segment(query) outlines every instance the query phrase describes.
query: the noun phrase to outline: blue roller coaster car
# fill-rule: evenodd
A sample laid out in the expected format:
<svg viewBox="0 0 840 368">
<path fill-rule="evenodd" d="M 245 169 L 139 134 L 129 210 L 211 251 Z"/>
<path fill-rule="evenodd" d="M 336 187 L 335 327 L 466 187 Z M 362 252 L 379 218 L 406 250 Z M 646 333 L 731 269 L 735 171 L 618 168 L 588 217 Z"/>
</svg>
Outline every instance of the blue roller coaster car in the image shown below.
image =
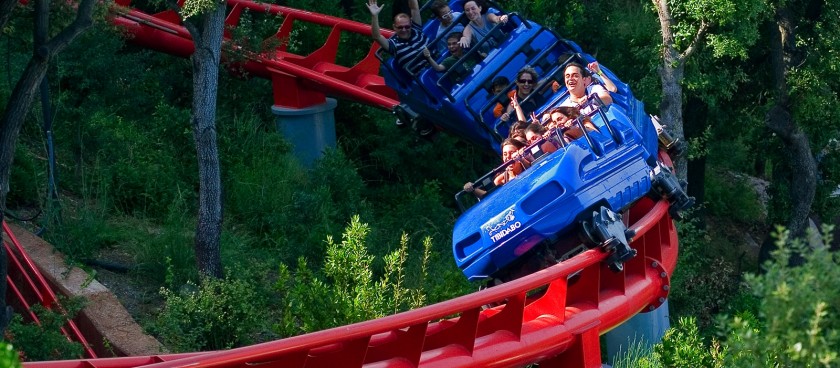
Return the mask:
<svg viewBox="0 0 840 368">
<path fill-rule="evenodd" d="M 523 155 L 502 165 L 476 181 L 473 193 L 459 192 L 455 198 L 465 211 L 456 223 L 453 236 L 453 250 L 456 263 L 471 281 L 493 277 L 503 279 L 512 278 L 503 272 L 525 255 L 549 249 L 556 262 L 569 257 L 589 246 L 600 245 L 614 254 L 606 261 L 612 270 L 621 270 L 621 264 L 636 253 L 628 246 L 628 238 L 632 237 L 617 215 L 643 196 L 650 194 L 670 198 L 674 213 L 692 204 L 692 200 L 685 195 L 675 178 L 643 144 L 644 139 L 619 109 L 596 106 L 589 115 L 599 129 L 565 145 L 558 135 L 546 137 L 525 148 Z M 493 179 L 512 165 L 525 163 L 529 167 L 507 183 L 497 187 Z M 465 209 L 476 192 L 486 193 L 470 207 Z M 585 241 L 561 241 L 581 232 Z M 546 143 L 558 149 L 547 153 Z M 581 127 L 582 116 L 575 122 Z"/>
<path fill-rule="evenodd" d="M 455 225 L 453 237 L 453 250 L 456 263 L 471 281 L 488 278 L 509 279 L 515 277 L 517 265 L 544 256 L 555 262 L 572 256 L 586 247 L 599 246 L 612 253 L 606 262 L 611 269 L 620 271 L 623 262 L 635 255 L 627 240 L 633 236 L 622 223 L 620 213 L 645 195 L 664 196 L 672 202 L 672 216 L 693 203 L 669 169 L 658 162 L 659 142 L 670 150 L 679 145 L 662 141 L 666 135 L 644 110 L 644 106 L 610 70 L 602 65 L 601 69 L 617 86 L 612 105 L 604 106 L 596 98 L 589 102 L 589 116 L 599 129 L 567 144 L 558 135 L 544 138 L 528 148 L 518 160 L 529 168 L 508 183 L 497 187 L 494 178 L 516 162 L 507 162 L 476 181 L 474 193 L 459 192 L 455 197 L 464 212 Z M 564 86 L 555 91 L 555 81 L 562 87 L 564 66 L 573 61 L 583 65 L 596 60 L 571 41 L 563 39 L 549 29 L 509 12 L 509 23 L 497 25 L 444 74 L 428 68 L 414 75 L 396 67 L 385 53 L 379 52 L 386 83 L 397 92 L 401 104 L 393 109 L 400 120 L 422 132 L 433 126 L 458 136 L 480 147 L 497 152 L 510 127 L 492 114 L 497 103 L 507 104 L 507 92 L 513 88 L 517 73 L 524 66 L 533 67 L 541 76 L 530 98 L 537 96 L 545 102 L 537 114 L 559 105 L 569 96 Z M 494 95 L 491 82 L 498 76 L 507 77 L 510 82 L 506 90 Z M 423 26 L 435 45 L 441 38 L 434 38 L 439 23 L 434 19 Z M 463 1 L 450 1 L 451 10 L 462 11 Z M 490 50 L 484 58 L 479 56 L 479 49 Z M 470 59 L 476 64 L 469 69 L 464 61 Z M 486 193 L 479 201 L 473 195 L 479 192 Z M 449 55 L 437 55 L 438 63 Z M 462 16 L 456 22 L 467 23 L 466 17 Z M 491 7 L 502 9 L 491 1 Z M 577 241 L 579 233 L 585 242 Z"/>
</svg>

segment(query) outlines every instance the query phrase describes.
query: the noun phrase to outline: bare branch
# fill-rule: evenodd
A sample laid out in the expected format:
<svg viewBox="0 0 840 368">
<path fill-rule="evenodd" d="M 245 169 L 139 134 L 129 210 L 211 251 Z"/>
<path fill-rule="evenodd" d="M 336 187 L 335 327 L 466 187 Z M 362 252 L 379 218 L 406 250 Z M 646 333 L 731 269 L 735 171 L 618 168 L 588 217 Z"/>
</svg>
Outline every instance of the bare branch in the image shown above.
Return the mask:
<svg viewBox="0 0 840 368">
<path fill-rule="evenodd" d="M 699 44 L 703 39 L 709 28 L 709 25 L 704 19 L 701 24 L 690 45 L 683 52 L 679 57 L 681 63 L 682 62 L 693 54 L 699 46 Z"/>
<path fill-rule="evenodd" d="M 66 47 L 78 36 L 88 29 L 93 23 L 93 12 L 98 1 L 94 0 L 82 0 L 78 7 L 77 15 L 73 23 L 64 29 L 57 35 L 50 40 L 45 46 L 50 56 L 60 53 Z"/>
</svg>

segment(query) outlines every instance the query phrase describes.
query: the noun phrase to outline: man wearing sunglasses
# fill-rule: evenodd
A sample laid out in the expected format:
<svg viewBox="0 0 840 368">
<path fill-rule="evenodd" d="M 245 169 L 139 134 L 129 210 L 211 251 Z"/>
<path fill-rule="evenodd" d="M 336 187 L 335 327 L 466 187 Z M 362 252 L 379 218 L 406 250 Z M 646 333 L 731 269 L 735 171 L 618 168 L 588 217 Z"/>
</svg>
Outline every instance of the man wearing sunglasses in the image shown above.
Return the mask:
<svg viewBox="0 0 840 368">
<path fill-rule="evenodd" d="M 368 0 L 367 6 L 371 14 L 372 38 L 384 49 L 393 55 L 398 66 L 411 74 L 416 74 L 429 65 L 428 57 L 423 57 L 422 52 L 430 41 L 422 31 L 422 20 L 419 8 L 418 0 L 409 0 L 410 15 L 403 13 L 397 14 L 394 18 L 393 28 L 396 32 L 390 39 L 386 39 L 381 33 L 379 25 L 378 16 L 385 5 L 378 5 L 377 0 Z"/>
</svg>

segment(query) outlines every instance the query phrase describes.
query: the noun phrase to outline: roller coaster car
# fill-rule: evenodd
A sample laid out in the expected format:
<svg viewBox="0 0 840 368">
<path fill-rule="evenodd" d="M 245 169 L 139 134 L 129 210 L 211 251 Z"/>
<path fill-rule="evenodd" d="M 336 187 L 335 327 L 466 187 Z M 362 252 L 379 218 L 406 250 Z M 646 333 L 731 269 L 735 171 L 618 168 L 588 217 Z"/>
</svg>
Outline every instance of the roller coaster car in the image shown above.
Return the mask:
<svg viewBox="0 0 840 368">
<path fill-rule="evenodd" d="M 429 68 L 416 73 L 410 73 L 396 66 L 394 60 L 381 48 L 376 54 L 381 62 L 383 75 L 387 85 L 397 92 L 401 104 L 393 108 L 399 120 L 410 126 L 420 120 L 430 123 L 473 144 L 488 150 L 497 151 L 502 138 L 507 132 L 505 126 L 500 132 L 496 127 L 496 119 L 491 111 L 498 101 L 505 97 L 506 92 L 494 96 L 491 85 L 496 76 L 507 76 L 511 81 L 522 66 L 530 65 L 540 73 L 547 75 L 559 67 L 557 62 L 563 55 L 579 53 L 580 49 L 575 44 L 560 38 L 551 30 L 521 18 L 515 13 L 508 13 L 510 20 L 507 24 L 498 24 L 490 31 L 488 36 L 476 43 L 448 70 L 442 73 Z M 431 21 L 424 24 L 424 34 L 435 34 L 439 23 Z M 451 1 L 450 5 L 453 11 L 461 11 L 463 3 L 459 1 Z M 479 50 L 488 49 L 486 45 L 492 45 L 486 58 L 479 57 Z M 448 51 L 436 58 L 439 63 L 449 56 Z M 443 32 L 441 37 L 435 38 L 430 44 L 437 44 L 447 32 Z M 468 69 L 464 64 L 468 60 L 476 64 Z M 467 21 L 463 15 L 458 21 Z"/>
<path fill-rule="evenodd" d="M 527 265 L 561 261 L 589 247 L 599 246 L 611 254 L 606 263 L 612 270 L 621 270 L 623 263 L 636 253 L 628 246 L 633 234 L 627 231 L 619 214 L 645 195 L 669 198 L 674 216 L 692 203 L 670 170 L 657 161 L 658 140 L 662 140 L 643 105 L 611 71 L 602 66 L 601 70 L 618 86 L 611 106 L 605 107 L 596 100 L 590 102 L 590 117 L 600 129 L 566 145 L 559 136 L 546 138 L 530 146 L 518 162 L 508 162 L 476 181 L 475 188 L 486 195 L 470 206 L 471 193 L 459 192 L 456 199 L 464 212 L 457 222 L 453 233 L 453 252 L 457 264 L 469 279 L 512 279 Z M 508 13 L 508 24 L 498 24 L 443 74 L 429 68 L 413 74 L 396 67 L 393 59 L 381 50 L 376 54 L 380 59 L 386 84 L 397 92 L 401 104 L 393 109 L 404 125 L 419 126 L 429 123 L 480 147 L 497 152 L 510 126 L 494 116 L 493 109 L 513 87 L 518 71 L 527 64 L 542 77 L 526 100 L 537 97 L 545 101 L 538 113 L 560 104 L 569 96 L 565 88 L 554 91 L 553 82 L 563 85 L 563 69 L 572 60 L 584 65 L 596 60 L 571 41 L 562 39 L 550 29 L 520 17 L 515 13 Z M 497 188 L 493 179 L 512 165 L 530 167 L 506 184 Z M 493 79 L 503 75 L 511 81 L 505 90 L 496 94 L 492 90 Z M 490 51 L 471 68 L 464 68 L 465 61 L 477 57 L 481 49 Z M 432 21 L 425 23 L 424 34 L 435 35 L 439 23 Z M 450 2 L 451 10 L 462 11 L 463 1 L 455 0 Z M 449 55 L 438 55 L 438 63 Z M 544 149 L 546 143 L 556 149 Z"/>
<path fill-rule="evenodd" d="M 598 246 L 611 253 L 606 263 L 613 271 L 621 271 L 623 263 L 636 254 L 628 245 L 633 233 L 628 231 L 619 214 L 647 194 L 671 199 L 674 214 L 692 204 L 669 169 L 656 160 L 655 153 L 646 149 L 643 138 L 618 107 L 608 108 L 600 105 L 597 98 L 591 99 L 590 118 L 600 130 L 587 133 L 581 138 L 566 144 L 555 134 L 526 147 L 523 155 L 500 166 L 475 182 L 473 192 L 460 191 L 455 198 L 463 211 L 454 228 L 453 251 L 456 263 L 471 281 L 492 277 L 503 281 L 517 277 L 523 264 L 537 258 L 542 262 L 560 262 L 588 248 Z M 494 186 L 494 178 L 518 161 L 530 167 L 504 185 Z M 544 149 L 546 141 L 558 146 L 556 151 L 547 153 Z M 473 193 L 486 193 L 478 200 Z M 581 116 L 575 123 L 582 128 Z"/>
</svg>

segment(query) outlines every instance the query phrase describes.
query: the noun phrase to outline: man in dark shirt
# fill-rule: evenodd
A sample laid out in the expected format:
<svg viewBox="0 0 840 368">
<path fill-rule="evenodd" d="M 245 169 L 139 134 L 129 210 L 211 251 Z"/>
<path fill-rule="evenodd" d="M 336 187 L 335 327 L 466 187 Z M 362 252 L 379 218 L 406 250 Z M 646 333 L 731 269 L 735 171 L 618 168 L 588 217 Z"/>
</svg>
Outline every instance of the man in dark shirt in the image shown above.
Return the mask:
<svg viewBox="0 0 840 368">
<path fill-rule="evenodd" d="M 461 32 L 453 32 L 446 37 L 447 45 L 450 55 L 439 64 L 438 64 L 432 59 L 429 61 L 433 69 L 439 72 L 444 72 L 452 68 L 458 61 L 464 57 L 464 53 L 459 41 L 462 36 Z M 477 63 L 475 57 L 474 56 L 463 60 L 458 71 L 451 73 L 449 77 L 454 83 L 460 82 L 464 75 L 470 73 Z M 424 55 L 428 55 L 428 51 L 424 51 Z"/>
<path fill-rule="evenodd" d="M 429 65 L 427 58 L 422 56 L 422 52 L 430 40 L 422 31 L 422 19 L 420 15 L 418 0 L 409 0 L 409 6 L 411 10 L 411 15 L 403 13 L 397 14 L 394 18 L 393 28 L 397 32 L 388 40 L 380 32 L 378 16 L 384 6 L 377 5 L 377 0 L 368 0 L 368 8 L 371 14 L 372 38 L 384 49 L 394 56 L 397 65 L 412 74 L 416 74 Z"/>
</svg>

